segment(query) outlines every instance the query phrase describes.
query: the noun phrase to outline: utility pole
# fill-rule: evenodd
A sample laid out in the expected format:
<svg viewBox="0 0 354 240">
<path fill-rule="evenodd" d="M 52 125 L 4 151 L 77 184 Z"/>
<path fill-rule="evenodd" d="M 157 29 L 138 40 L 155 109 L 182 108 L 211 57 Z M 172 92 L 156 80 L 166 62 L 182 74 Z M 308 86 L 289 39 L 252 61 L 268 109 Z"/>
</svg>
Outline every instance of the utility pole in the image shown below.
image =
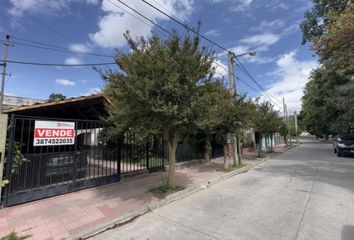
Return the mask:
<svg viewBox="0 0 354 240">
<path fill-rule="evenodd" d="M 295 126 L 296 140 L 297 144 L 299 144 L 298 128 L 297 116 L 297 112 L 295 111 L 294 111 L 294 116 Z"/>
<path fill-rule="evenodd" d="M 288 135 L 287 139 L 289 139 L 289 142 L 291 146 L 291 139 L 290 132 L 289 119 L 288 115 L 287 106 L 285 103 L 285 99 L 283 96 L 283 113 L 284 121 L 288 129 Z"/>
<path fill-rule="evenodd" d="M 232 93 L 236 93 L 236 85 L 235 70 L 234 59 L 234 55 L 230 50 L 228 53 L 228 73 L 229 87 L 229 91 Z M 238 153 L 238 141 L 235 134 L 230 134 L 231 142 L 232 150 L 233 160 L 233 164 L 236 165 L 240 164 L 240 161 Z"/>
<path fill-rule="evenodd" d="M 292 139 L 290 127 L 290 122 L 288 112 L 287 105 L 285 105 L 286 112 L 287 122 L 288 129 L 289 141 L 290 147 L 292 144 Z"/>
<path fill-rule="evenodd" d="M 2 74 L 1 92 L 0 103 L 0 113 L 2 114 L 3 109 L 4 93 L 5 82 L 6 74 L 7 61 L 8 55 L 8 50 L 10 45 L 9 41 L 10 37 L 9 35 L 6 35 L 6 41 L 5 45 L 4 60 Z"/>
</svg>

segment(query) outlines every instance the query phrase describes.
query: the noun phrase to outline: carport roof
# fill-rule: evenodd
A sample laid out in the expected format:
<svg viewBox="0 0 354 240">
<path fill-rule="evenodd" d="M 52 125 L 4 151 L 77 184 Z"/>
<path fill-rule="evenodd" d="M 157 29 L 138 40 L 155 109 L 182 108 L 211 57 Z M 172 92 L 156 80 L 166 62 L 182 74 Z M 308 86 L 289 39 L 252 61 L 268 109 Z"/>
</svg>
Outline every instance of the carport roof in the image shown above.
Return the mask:
<svg viewBox="0 0 354 240">
<path fill-rule="evenodd" d="M 97 95 L 84 96 L 49 102 L 39 103 L 32 105 L 16 107 L 2 111 L 6 114 L 14 114 L 24 116 L 43 117 L 52 118 L 73 119 L 94 120 L 98 120 L 107 117 L 107 114 L 105 106 L 107 104 L 111 104 L 111 102 L 108 98 L 101 94 L 95 94 Z"/>
</svg>

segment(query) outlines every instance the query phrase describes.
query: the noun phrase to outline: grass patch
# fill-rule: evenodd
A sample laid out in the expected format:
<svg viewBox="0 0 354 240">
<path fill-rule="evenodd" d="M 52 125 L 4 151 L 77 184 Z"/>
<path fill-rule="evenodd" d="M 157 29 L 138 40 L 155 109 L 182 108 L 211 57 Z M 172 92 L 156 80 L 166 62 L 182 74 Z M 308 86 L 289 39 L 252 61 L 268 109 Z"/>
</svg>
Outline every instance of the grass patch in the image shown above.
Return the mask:
<svg viewBox="0 0 354 240">
<path fill-rule="evenodd" d="M 177 185 L 174 187 L 173 187 L 166 185 L 162 185 L 160 186 L 151 188 L 149 191 L 151 193 L 156 197 L 160 199 L 162 199 L 169 195 L 170 194 L 183 190 L 186 188 L 185 186 Z"/>
<path fill-rule="evenodd" d="M 243 163 L 236 165 L 232 165 L 228 168 L 222 168 L 221 171 L 225 172 L 225 173 L 233 171 L 247 166 L 247 164 Z"/>
<path fill-rule="evenodd" d="M 137 159 L 125 158 L 121 161 L 127 164 L 137 164 L 137 165 L 142 167 L 146 166 L 146 159 Z M 165 161 L 161 158 L 149 158 L 149 168 L 160 167 L 164 166 L 163 165 L 163 161 Z"/>
<path fill-rule="evenodd" d="M 2 236 L 0 240 L 21 240 L 26 239 L 30 237 L 29 235 L 27 236 L 23 236 L 19 237 L 15 232 L 14 232 L 10 233 L 10 234 L 3 237 Z"/>
</svg>

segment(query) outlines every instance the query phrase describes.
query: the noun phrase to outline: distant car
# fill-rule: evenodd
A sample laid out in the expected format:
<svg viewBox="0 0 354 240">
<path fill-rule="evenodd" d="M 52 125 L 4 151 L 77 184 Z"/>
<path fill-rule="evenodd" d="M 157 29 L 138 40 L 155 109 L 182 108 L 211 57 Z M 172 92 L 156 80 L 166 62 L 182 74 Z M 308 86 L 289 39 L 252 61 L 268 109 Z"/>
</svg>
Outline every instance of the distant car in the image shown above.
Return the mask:
<svg viewBox="0 0 354 240">
<path fill-rule="evenodd" d="M 354 134 L 339 134 L 341 135 L 337 135 L 333 140 L 333 145 L 334 153 L 336 153 L 338 157 L 344 156 L 345 155 L 354 154 Z"/>
</svg>

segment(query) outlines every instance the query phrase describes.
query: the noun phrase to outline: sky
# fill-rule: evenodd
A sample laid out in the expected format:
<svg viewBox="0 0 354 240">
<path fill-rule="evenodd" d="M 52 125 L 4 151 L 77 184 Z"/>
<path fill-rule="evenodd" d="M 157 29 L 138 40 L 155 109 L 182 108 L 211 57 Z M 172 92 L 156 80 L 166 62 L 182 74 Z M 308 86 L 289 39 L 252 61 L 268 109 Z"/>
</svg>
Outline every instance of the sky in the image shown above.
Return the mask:
<svg viewBox="0 0 354 240">
<path fill-rule="evenodd" d="M 266 99 L 271 100 L 277 109 L 282 106 L 282 98 L 284 97 L 289 113 L 301 110 L 301 98 L 311 70 L 318 66 L 317 59 L 308 45 L 301 45 L 302 35 L 299 26 L 305 11 L 311 8 L 311 0 L 157 0 L 146 0 L 146 1 L 192 27 L 196 27 L 199 20 L 202 24 L 200 33 L 237 54 L 253 51 L 257 52 L 256 56 L 242 55 L 239 59 L 259 84 L 265 89 L 270 99 L 265 96 L 263 92 L 240 67 L 236 66 L 236 73 L 238 78 L 237 89 L 238 93 L 246 93 L 250 97 L 262 96 Z M 133 37 L 143 36 L 148 37 L 155 33 L 165 38 L 167 34 L 116 0 L 0 0 L 0 43 L 4 42 L 6 34 L 10 35 L 11 44 L 9 51 L 8 60 L 16 61 L 69 64 L 106 63 L 114 62 L 112 57 L 120 52 L 125 53 L 129 51 L 123 33 L 129 30 Z M 91 67 L 57 67 L 24 65 L 9 63 L 7 69 L 5 94 L 24 97 L 47 99 L 52 92 L 61 93 L 69 97 L 74 97 L 98 93 L 105 85 L 97 71 Z M 188 34 L 188 31 L 140 0 L 120 0 L 167 30 L 174 28 L 181 34 Z M 225 51 L 203 39 L 202 44 L 214 50 L 216 54 L 216 76 L 224 76 L 227 80 L 227 56 Z M 115 65 L 99 66 L 101 70 L 117 69 Z M 0 59 L 3 59 L 5 46 L 1 44 Z M 52 45 L 60 48 L 54 51 Z M 35 42 L 44 43 L 39 45 Z"/>
</svg>

